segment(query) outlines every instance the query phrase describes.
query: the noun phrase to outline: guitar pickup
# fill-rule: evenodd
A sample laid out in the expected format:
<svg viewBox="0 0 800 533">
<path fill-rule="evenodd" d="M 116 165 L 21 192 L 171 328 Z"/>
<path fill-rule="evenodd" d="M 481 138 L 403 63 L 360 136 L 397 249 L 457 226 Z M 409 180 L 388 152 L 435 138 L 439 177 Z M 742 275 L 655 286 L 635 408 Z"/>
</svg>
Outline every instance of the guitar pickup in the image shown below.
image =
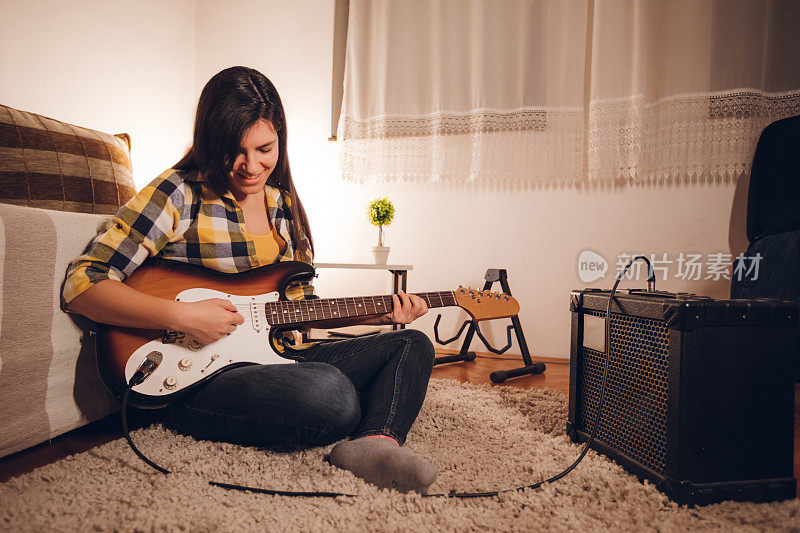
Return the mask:
<svg viewBox="0 0 800 533">
<path fill-rule="evenodd" d="M 161 342 L 165 344 L 171 344 L 175 343 L 179 339 L 185 338 L 185 333 L 177 331 L 166 329 L 168 330 L 162 330 Z"/>
<path fill-rule="evenodd" d="M 259 304 L 255 298 L 251 298 L 250 304 L 250 308 L 251 318 L 253 329 L 257 332 L 261 332 L 261 309 L 263 306 L 263 304 L 259 305 Z"/>
</svg>

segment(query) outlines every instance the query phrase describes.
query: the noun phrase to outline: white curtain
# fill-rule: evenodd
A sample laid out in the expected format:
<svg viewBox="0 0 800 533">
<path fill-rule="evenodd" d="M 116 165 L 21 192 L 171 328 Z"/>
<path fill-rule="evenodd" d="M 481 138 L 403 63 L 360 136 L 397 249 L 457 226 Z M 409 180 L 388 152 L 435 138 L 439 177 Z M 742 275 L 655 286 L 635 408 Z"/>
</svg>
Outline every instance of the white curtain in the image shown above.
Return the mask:
<svg viewBox="0 0 800 533">
<path fill-rule="evenodd" d="M 627 180 L 641 181 L 715 177 L 732 178 L 748 171 L 757 136 L 769 121 L 800 113 L 800 3 L 790 0 L 354 0 L 350 0 L 343 105 L 338 129 L 343 177 L 352 180 L 406 180 L 534 183 Z"/>
<path fill-rule="evenodd" d="M 730 180 L 749 171 L 758 135 L 769 122 L 800 113 L 800 3 L 793 0 L 722 0 L 642 1 L 596 0 L 594 4 L 588 135 L 588 167 L 590 180 L 665 181 L 692 179 Z"/>
<path fill-rule="evenodd" d="M 583 92 L 586 22 L 586 3 L 503 0 L 351 0 L 349 17 L 343 104 L 337 136 L 342 142 L 341 160 L 344 177 L 353 180 L 571 180 L 580 179 L 585 168 Z"/>
</svg>

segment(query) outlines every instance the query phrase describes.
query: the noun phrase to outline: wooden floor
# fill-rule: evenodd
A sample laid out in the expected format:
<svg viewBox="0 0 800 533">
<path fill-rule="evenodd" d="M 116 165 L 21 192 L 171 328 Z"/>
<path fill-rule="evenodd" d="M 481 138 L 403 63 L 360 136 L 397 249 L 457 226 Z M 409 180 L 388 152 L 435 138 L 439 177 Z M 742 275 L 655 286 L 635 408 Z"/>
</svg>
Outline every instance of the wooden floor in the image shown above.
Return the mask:
<svg viewBox="0 0 800 533">
<path fill-rule="evenodd" d="M 117 413 L 29 449 L 12 455 L 0 460 L 0 482 L 4 482 L 13 477 L 27 473 L 38 467 L 55 461 L 72 454 L 79 453 L 121 437 L 121 425 L 119 413 Z M 510 386 L 525 388 L 544 388 L 569 393 L 569 365 L 566 360 L 534 357 L 535 361 L 546 362 L 547 368 L 543 374 L 523 376 L 511 379 L 502 384 L 492 384 L 489 377 L 491 372 L 498 370 L 508 370 L 522 366 L 521 359 L 507 356 L 499 357 L 488 354 L 479 354 L 474 361 L 438 365 L 434 368 L 432 377 L 458 380 L 477 384 L 486 383 L 496 387 Z M 795 388 L 795 415 L 794 478 L 800 480 L 800 383 Z M 453 351 L 442 350 L 438 355 L 445 355 Z"/>
</svg>

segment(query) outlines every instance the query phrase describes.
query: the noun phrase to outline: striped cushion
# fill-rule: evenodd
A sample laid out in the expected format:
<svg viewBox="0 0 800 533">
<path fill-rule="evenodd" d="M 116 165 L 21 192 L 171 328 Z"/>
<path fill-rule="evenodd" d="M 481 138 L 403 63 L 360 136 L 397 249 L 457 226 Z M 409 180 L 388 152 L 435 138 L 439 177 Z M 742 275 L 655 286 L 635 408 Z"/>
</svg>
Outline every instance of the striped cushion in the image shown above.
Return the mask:
<svg viewBox="0 0 800 533">
<path fill-rule="evenodd" d="M 68 261 L 81 254 L 108 216 L 66 212 L 0 204 L 0 457 L 28 447 L 107 415 L 118 408 L 99 380 L 96 368 L 94 347 L 89 334 L 92 323 L 80 315 L 68 315 L 60 310 L 60 295 Z"/>
<path fill-rule="evenodd" d="M 78 212 L 112 214 L 135 194 L 130 157 L 130 138 L 126 133 L 116 136 L 71 125 L 35 114 L 0 105 L 0 202 L 49 209 Z"/>
</svg>

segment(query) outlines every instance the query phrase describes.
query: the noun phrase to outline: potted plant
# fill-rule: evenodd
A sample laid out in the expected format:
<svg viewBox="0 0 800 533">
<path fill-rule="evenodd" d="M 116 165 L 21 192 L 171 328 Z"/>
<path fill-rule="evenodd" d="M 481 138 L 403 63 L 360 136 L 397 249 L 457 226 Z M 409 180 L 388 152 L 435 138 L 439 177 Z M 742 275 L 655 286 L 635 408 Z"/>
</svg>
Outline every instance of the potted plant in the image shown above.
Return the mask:
<svg viewBox="0 0 800 533">
<path fill-rule="evenodd" d="M 380 198 L 372 201 L 369 205 L 367 212 L 370 223 L 379 227 L 378 241 L 378 246 L 372 247 L 375 264 L 386 264 L 390 247 L 384 246 L 383 235 L 383 226 L 390 224 L 393 219 L 395 211 L 393 204 L 386 198 Z"/>
</svg>

